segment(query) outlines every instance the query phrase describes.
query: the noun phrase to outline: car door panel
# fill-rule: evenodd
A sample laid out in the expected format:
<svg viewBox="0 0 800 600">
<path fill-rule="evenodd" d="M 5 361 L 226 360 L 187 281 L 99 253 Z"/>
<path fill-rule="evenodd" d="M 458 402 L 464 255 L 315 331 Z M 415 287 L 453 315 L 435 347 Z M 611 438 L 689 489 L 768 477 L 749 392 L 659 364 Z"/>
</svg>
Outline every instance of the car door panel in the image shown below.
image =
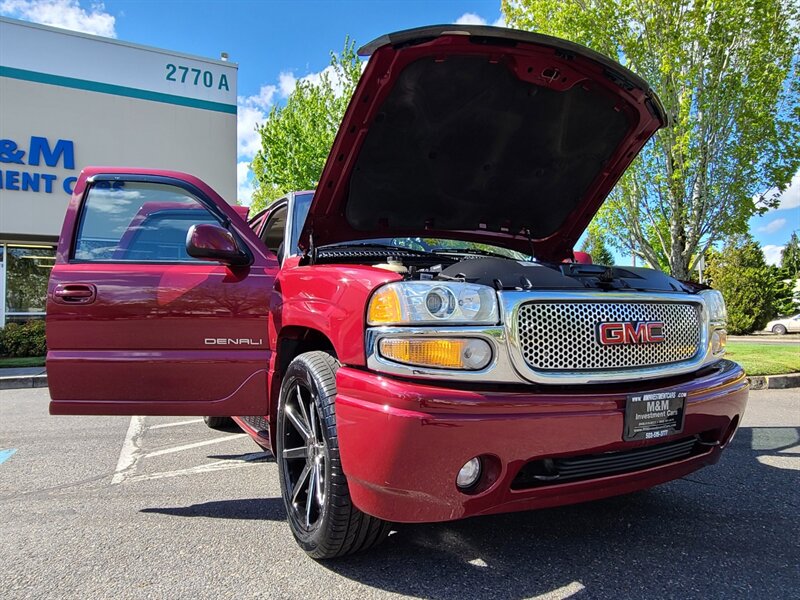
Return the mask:
<svg viewBox="0 0 800 600">
<path fill-rule="evenodd" d="M 144 202 L 118 241 L 91 239 L 84 252 L 62 247 L 49 283 L 47 318 L 48 352 L 47 366 L 52 414 L 154 414 L 223 416 L 266 413 L 266 375 L 271 358 L 267 326 L 269 299 L 277 269 L 276 258 L 266 251 L 241 218 L 234 214 L 227 224 L 254 256 L 249 267 L 231 267 L 215 261 L 186 260 L 176 242 L 181 234 L 180 228 L 167 235 L 175 239 L 162 240 L 156 215 L 168 219 L 174 230 L 176 208 Z M 197 197 L 212 202 L 223 216 L 229 208 L 213 191 L 203 190 L 188 176 L 169 174 Z M 64 224 L 73 223 L 60 243 L 81 247 L 80 216 L 72 214 Z M 207 222 L 209 216 L 192 204 L 180 217 L 188 228 L 193 221 Z M 147 178 L 147 173 L 137 172 L 138 184 L 124 187 L 129 192 Z M 81 202 L 71 202 L 70 211 L 78 211 Z M 124 172 L 118 176 L 123 184 L 128 181 Z M 103 210 L 111 210 L 116 204 L 111 201 Z M 64 290 L 71 292 L 73 299 L 63 297 Z M 176 260 L 159 262 L 162 255 Z"/>
</svg>

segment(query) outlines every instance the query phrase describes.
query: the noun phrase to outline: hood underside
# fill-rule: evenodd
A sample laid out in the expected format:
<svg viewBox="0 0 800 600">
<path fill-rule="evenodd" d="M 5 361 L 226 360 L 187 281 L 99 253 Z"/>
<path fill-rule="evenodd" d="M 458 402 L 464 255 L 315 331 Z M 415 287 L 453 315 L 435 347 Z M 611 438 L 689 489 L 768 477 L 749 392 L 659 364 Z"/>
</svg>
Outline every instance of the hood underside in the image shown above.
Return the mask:
<svg viewBox="0 0 800 600">
<path fill-rule="evenodd" d="M 666 122 L 660 104 L 643 81 L 619 65 L 583 47 L 545 36 L 491 27 L 440 26 L 385 36 L 361 50 L 372 54 L 340 128 L 309 213 L 304 238 L 315 245 L 378 237 L 442 237 L 483 242 L 534 253 L 540 258 L 559 260 L 571 256 L 571 249 L 621 174 L 652 134 Z"/>
</svg>

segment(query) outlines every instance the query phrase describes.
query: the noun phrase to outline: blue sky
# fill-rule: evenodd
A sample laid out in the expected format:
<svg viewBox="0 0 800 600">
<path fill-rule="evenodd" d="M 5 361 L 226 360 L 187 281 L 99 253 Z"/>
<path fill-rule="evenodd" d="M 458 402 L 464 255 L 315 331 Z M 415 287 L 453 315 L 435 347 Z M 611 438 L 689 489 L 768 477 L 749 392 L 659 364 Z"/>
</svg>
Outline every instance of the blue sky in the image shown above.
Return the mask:
<svg viewBox="0 0 800 600">
<path fill-rule="evenodd" d="M 238 63 L 238 92 L 239 98 L 237 167 L 240 197 L 249 198 L 248 165 L 258 147 L 254 125 L 263 121 L 271 106 L 286 97 L 296 79 L 320 73 L 328 64 L 330 51 L 339 51 L 348 35 L 361 45 L 385 33 L 418 26 L 440 23 L 461 22 L 500 24 L 500 0 L 340 0 L 107 0 L 103 3 L 80 0 L 0 0 L 0 14 L 196 55 L 217 58 L 226 51 L 231 61 Z M 792 231 L 800 229 L 800 176 L 798 172 L 789 191 L 784 195 L 781 208 L 751 220 L 751 231 L 764 249 L 768 261 L 775 262 Z"/>
</svg>

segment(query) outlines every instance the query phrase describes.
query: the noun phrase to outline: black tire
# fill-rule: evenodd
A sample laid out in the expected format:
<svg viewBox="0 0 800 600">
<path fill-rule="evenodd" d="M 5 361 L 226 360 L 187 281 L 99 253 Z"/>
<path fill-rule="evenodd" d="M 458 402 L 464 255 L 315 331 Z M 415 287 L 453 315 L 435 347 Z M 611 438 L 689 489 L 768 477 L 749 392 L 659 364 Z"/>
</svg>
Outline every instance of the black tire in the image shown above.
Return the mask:
<svg viewBox="0 0 800 600">
<path fill-rule="evenodd" d="M 785 326 L 780 324 L 777 324 L 772 327 L 772 332 L 779 335 L 784 335 L 787 333 L 787 329 Z"/>
<path fill-rule="evenodd" d="M 229 417 L 222 417 L 204 416 L 203 419 L 205 423 L 209 428 L 217 430 L 228 430 L 235 426 L 234 421 Z"/>
<path fill-rule="evenodd" d="M 390 523 L 361 512 L 352 503 L 346 478 L 341 467 L 336 426 L 335 403 L 336 392 L 335 375 L 339 365 L 334 358 L 323 352 L 315 351 L 300 355 L 291 362 L 283 379 L 279 398 L 276 448 L 281 490 L 291 531 L 300 547 L 311 557 L 317 559 L 329 559 L 365 550 L 384 540 L 390 532 Z"/>
</svg>

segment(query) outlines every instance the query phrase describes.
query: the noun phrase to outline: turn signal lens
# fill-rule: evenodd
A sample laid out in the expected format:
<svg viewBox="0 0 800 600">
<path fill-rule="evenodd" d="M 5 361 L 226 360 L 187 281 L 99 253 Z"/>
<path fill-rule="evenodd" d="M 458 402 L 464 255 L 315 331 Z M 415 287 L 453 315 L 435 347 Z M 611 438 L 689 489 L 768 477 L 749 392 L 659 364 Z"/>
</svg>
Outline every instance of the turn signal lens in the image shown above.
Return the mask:
<svg viewBox="0 0 800 600">
<path fill-rule="evenodd" d="M 417 339 L 399 338 L 385 338 L 380 341 L 379 348 L 382 356 L 393 361 L 412 365 L 438 368 L 480 370 L 488 365 L 492 357 L 491 348 L 486 341 L 479 339 L 461 339 L 421 338 Z"/>
<path fill-rule="evenodd" d="M 368 311 L 367 320 L 370 325 L 378 325 L 392 323 L 396 323 L 402 321 L 402 314 L 399 296 L 395 288 L 391 286 L 385 286 L 376 292 L 373 296 L 370 302 Z"/>
<path fill-rule="evenodd" d="M 727 332 L 724 330 L 716 330 L 712 333 L 711 340 L 712 350 L 712 354 L 717 355 L 725 353 L 727 340 Z"/>
</svg>

